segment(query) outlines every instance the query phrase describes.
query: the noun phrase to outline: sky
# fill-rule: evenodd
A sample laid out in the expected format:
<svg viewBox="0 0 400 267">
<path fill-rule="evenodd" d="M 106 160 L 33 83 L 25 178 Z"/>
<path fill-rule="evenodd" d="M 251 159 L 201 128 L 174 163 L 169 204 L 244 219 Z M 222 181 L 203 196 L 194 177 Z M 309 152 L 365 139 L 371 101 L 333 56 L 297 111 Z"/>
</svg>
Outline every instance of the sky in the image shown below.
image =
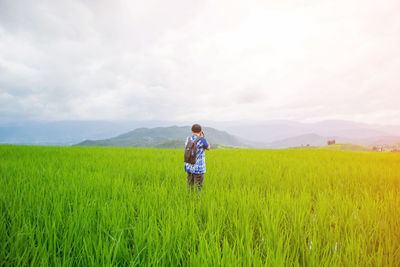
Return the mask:
<svg viewBox="0 0 400 267">
<path fill-rule="evenodd" d="M 338 119 L 385 124 L 400 124 L 400 4 L 399 0 L 327 0 L 323 1 L 193 0 L 146 1 L 52 0 L 0 0 L 0 121 L 27 120 L 151 120 L 186 121 L 268 120 L 279 119 L 303 121 Z"/>
</svg>

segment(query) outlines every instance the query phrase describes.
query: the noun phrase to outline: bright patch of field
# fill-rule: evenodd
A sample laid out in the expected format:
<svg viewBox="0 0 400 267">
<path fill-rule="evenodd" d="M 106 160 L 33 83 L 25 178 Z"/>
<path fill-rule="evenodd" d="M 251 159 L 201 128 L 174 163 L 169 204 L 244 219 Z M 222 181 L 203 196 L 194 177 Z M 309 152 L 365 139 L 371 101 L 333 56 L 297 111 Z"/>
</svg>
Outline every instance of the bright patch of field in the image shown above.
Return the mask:
<svg viewBox="0 0 400 267">
<path fill-rule="evenodd" d="M 202 193 L 200 198 L 187 192 L 182 150 L 68 147 L 30 147 L 5 145 L 0 148 L 0 265 L 57 265 L 86 266 L 111 265 L 224 266 L 336 266 L 400 266 L 400 154 L 299 149 L 287 150 L 248 150 L 230 149 L 207 152 L 207 172 Z"/>
</svg>

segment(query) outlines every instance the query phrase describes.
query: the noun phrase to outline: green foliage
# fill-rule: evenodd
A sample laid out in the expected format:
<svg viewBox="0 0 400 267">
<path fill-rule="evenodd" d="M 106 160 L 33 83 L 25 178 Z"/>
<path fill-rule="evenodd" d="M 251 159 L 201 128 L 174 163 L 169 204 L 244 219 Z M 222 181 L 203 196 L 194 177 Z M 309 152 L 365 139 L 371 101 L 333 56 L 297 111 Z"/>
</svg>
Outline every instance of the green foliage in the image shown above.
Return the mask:
<svg viewBox="0 0 400 267">
<path fill-rule="evenodd" d="M 261 266 L 400 266 L 400 218 L 400 155 L 395 153 L 383 153 L 295 149 L 290 150 L 266 150 L 220 149 L 207 152 L 207 170 L 201 195 L 187 191 L 186 176 L 183 170 L 183 150 L 82 147 L 37 147 L 4 145 L 0 150 L 0 265 L 18 266 L 23 265 L 41 266 L 45 265 L 94 266 L 115 265 L 128 266 L 158 265 L 171 266 Z"/>
</svg>

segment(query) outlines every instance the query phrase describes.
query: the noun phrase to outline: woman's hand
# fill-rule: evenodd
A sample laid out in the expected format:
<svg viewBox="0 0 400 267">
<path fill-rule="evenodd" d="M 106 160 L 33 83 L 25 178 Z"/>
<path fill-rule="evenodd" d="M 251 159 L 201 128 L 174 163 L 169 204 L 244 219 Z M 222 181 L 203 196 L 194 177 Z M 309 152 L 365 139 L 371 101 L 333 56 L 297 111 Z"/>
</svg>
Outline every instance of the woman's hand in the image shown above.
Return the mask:
<svg viewBox="0 0 400 267">
<path fill-rule="evenodd" d="M 204 137 L 204 132 L 202 130 L 200 133 L 201 138 L 202 137 Z"/>
</svg>

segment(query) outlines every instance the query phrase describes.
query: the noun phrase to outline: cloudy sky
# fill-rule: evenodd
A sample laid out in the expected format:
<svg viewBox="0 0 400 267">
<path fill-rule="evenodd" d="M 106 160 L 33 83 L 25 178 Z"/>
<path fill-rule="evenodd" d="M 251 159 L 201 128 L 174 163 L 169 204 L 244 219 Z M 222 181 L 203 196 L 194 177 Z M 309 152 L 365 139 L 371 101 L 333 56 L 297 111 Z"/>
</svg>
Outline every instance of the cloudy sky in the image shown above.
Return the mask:
<svg viewBox="0 0 400 267">
<path fill-rule="evenodd" d="M 400 0 L 372 0 L 280 1 L 250 0 L 242 1 L 226 0 L 110 1 L 88 0 L 42 1 L 0 0 L 0 121 L 20 120 L 85 120 L 89 119 L 122 120 L 256 120 L 287 119 L 303 121 L 339 119 L 400 125 Z"/>
</svg>

